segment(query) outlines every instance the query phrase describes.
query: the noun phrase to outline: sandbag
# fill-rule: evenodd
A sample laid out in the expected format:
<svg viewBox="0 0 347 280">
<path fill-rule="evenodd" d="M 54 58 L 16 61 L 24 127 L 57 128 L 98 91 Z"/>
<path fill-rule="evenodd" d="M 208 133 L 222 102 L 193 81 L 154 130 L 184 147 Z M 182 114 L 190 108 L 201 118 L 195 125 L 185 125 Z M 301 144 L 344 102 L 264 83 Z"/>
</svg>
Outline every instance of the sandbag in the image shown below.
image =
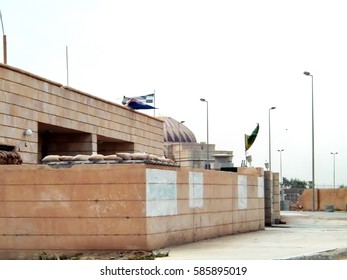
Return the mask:
<svg viewBox="0 0 347 280">
<path fill-rule="evenodd" d="M 60 156 L 59 159 L 61 161 L 72 161 L 74 158 L 74 156 Z"/>
<path fill-rule="evenodd" d="M 45 156 L 42 160 L 42 162 L 59 162 L 60 160 L 60 156 L 58 155 L 49 155 Z"/>
<path fill-rule="evenodd" d="M 115 154 L 114 155 L 110 155 L 104 156 L 104 160 L 121 160 L 123 159 L 119 156 Z"/>
<path fill-rule="evenodd" d="M 89 156 L 88 160 L 91 161 L 100 161 L 104 160 L 104 155 L 100 154 L 94 154 L 90 156 Z"/>
<path fill-rule="evenodd" d="M 87 161 L 89 159 L 90 155 L 86 155 L 78 154 L 80 155 L 76 155 L 73 159 L 73 161 Z"/>
<path fill-rule="evenodd" d="M 149 155 L 145 153 L 134 153 L 130 155 L 132 160 L 147 160 L 149 156 Z"/>
<path fill-rule="evenodd" d="M 148 156 L 148 160 L 153 160 L 154 161 L 158 160 L 158 156 L 150 154 Z"/>
<path fill-rule="evenodd" d="M 131 154 L 129 153 L 118 153 L 116 154 L 124 160 L 131 160 Z"/>
</svg>

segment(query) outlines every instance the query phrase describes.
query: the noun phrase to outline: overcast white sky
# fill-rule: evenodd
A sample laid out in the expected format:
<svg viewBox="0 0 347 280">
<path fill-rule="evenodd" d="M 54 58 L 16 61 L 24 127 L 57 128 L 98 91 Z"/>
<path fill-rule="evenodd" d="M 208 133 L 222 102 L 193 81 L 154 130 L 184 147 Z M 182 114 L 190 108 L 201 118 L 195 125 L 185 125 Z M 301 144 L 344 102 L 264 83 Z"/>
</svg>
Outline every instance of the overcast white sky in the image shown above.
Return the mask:
<svg viewBox="0 0 347 280">
<path fill-rule="evenodd" d="M 244 133 L 250 134 L 259 122 L 260 130 L 257 138 L 249 152 L 253 158 L 253 166 L 263 167 L 269 156 L 269 108 L 275 106 L 271 113 L 272 170 L 279 171 L 280 161 L 278 149 L 282 149 L 283 176 L 308 181 L 312 179 L 311 143 L 311 78 L 302 74 L 308 70 L 314 78 L 316 185 L 333 185 L 333 157 L 330 152 L 336 152 L 336 185 L 347 184 L 347 133 L 345 120 L 347 63 L 347 1 L 292 0 L 288 1 L 274 0 L 176 0 L 172 1 L 158 0 L 2 0 L 0 4 L 8 47 L 8 64 L 63 84 L 67 84 L 65 50 L 67 45 L 69 54 L 69 86 L 120 104 L 122 95 L 135 96 L 156 92 L 157 115 L 168 116 L 185 123 L 195 134 L 199 142 L 206 141 L 206 104 L 198 100 L 205 97 L 209 105 L 209 142 L 216 144 L 216 149 L 234 151 L 234 164 L 239 167 L 244 156 Z"/>
</svg>

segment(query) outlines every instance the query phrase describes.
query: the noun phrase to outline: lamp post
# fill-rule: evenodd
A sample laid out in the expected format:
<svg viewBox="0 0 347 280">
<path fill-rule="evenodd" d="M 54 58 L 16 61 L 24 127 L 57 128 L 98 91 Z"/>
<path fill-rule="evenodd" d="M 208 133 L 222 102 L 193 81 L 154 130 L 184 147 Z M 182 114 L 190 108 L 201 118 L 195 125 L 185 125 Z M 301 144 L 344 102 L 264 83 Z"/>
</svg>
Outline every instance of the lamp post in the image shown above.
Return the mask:
<svg viewBox="0 0 347 280">
<path fill-rule="evenodd" d="M 331 153 L 333 156 L 333 187 L 335 190 L 335 157 L 337 153 L 338 155 L 338 152 L 331 152 Z"/>
<path fill-rule="evenodd" d="M 313 78 L 313 74 L 312 76 L 309 72 L 305 71 L 303 74 L 307 76 L 311 76 L 312 80 L 312 211 L 314 211 L 315 207 L 314 195 L 315 187 L 315 162 L 314 138 L 314 103 Z"/>
<path fill-rule="evenodd" d="M 270 115 L 271 110 L 277 109 L 275 108 L 277 107 L 273 107 L 269 108 L 269 171 L 271 171 L 271 116 L 270 118 L 271 114 Z"/>
<path fill-rule="evenodd" d="M 205 169 L 210 169 L 209 158 L 209 124 L 208 107 L 208 101 L 206 99 L 202 98 L 200 98 L 200 101 L 205 102 L 206 102 L 207 108 L 206 106 L 207 110 L 207 141 L 206 156 L 206 160 Z"/>
<path fill-rule="evenodd" d="M 280 153 L 280 177 L 281 183 L 279 184 L 283 185 L 283 180 L 282 165 L 282 152 L 285 150 L 283 149 L 278 149 L 280 150 L 276 150 Z"/>
<path fill-rule="evenodd" d="M 179 143 L 179 165 L 181 168 L 181 142 L 182 142 L 180 130 L 181 128 L 181 124 L 182 124 L 186 121 L 181 121 L 178 123 L 178 127 Z"/>
</svg>

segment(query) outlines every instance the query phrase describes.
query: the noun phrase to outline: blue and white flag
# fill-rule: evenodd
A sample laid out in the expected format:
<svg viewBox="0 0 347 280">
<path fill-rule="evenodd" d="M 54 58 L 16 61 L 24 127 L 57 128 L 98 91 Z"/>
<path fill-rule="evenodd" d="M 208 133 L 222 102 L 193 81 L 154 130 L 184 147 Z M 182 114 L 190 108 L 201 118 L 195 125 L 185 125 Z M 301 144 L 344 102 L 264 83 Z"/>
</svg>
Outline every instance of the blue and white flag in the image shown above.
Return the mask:
<svg viewBox="0 0 347 280">
<path fill-rule="evenodd" d="M 137 97 L 139 101 L 146 103 L 154 103 L 154 93 L 146 95 L 145 96 L 141 96 Z"/>
<path fill-rule="evenodd" d="M 135 98 L 140 102 L 146 103 L 146 104 L 150 103 L 154 103 L 154 100 L 155 96 L 153 92 L 152 94 L 150 94 L 142 96 L 133 97 L 133 98 Z M 125 96 L 124 95 L 122 102 L 123 105 L 126 105 L 127 103 L 132 97 L 127 97 Z"/>
</svg>

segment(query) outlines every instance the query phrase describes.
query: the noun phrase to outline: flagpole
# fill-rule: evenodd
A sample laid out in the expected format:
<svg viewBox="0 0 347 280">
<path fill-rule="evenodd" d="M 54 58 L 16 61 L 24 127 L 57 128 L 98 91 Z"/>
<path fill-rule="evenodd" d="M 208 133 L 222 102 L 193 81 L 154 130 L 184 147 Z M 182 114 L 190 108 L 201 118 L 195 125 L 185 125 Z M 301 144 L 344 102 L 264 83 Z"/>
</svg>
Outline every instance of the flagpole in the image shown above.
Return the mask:
<svg viewBox="0 0 347 280">
<path fill-rule="evenodd" d="M 246 144 L 247 146 L 246 139 L 247 137 L 245 133 L 244 142 L 245 140 L 245 164 L 247 160 L 247 147 Z"/>
<path fill-rule="evenodd" d="M 155 89 L 154 91 L 153 95 L 154 93 L 153 98 L 154 106 L 153 113 L 154 118 L 155 116 L 155 109 L 156 111 L 155 107 L 156 109 L 155 102 Z"/>
<path fill-rule="evenodd" d="M 0 17 L 2 29 L 3 37 L 3 63 L 6 64 L 7 64 L 7 42 L 5 33 L 4 28 L 2 17 L 1 10 L 0 11 Z"/>
<path fill-rule="evenodd" d="M 68 53 L 68 46 L 66 46 L 66 68 L 67 82 L 67 86 L 69 86 L 69 68 Z"/>
</svg>

